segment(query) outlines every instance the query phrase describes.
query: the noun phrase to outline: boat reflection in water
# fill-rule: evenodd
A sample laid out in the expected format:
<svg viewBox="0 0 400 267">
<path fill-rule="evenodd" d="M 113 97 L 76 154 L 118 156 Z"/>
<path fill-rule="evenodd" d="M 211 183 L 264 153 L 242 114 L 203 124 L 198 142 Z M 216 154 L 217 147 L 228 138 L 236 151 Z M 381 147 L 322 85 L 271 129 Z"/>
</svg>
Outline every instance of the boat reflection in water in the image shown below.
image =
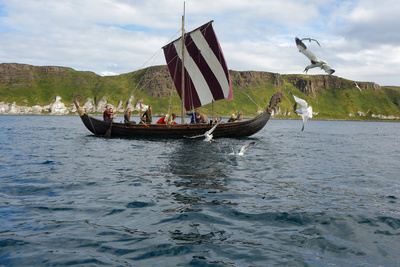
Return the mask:
<svg viewBox="0 0 400 267">
<path fill-rule="evenodd" d="M 176 186 L 177 190 L 171 194 L 172 199 L 178 204 L 176 208 L 163 211 L 171 213 L 172 217 L 170 223 L 173 223 L 176 230 L 170 232 L 172 239 L 177 241 L 179 244 L 194 245 L 218 243 L 226 238 L 226 232 L 216 227 L 210 227 L 210 225 L 226 224 L 224 220 L 217 217 L 209 211 L 226 206 L 231 206 L 235 204 L 223 199 L 226 192 L 230 190 L 227 187 L 230 172 L 227 166 L 229 163 L 226 152 L 220 148 L 220 144 L 205 142 L 198 140 L 189 139 L 177 142 L 175 151 L 171 154 L 168 162 L 166 166 L 166 170 L 172 178 L 171 181 L 171 186 Z"/>
</svg>

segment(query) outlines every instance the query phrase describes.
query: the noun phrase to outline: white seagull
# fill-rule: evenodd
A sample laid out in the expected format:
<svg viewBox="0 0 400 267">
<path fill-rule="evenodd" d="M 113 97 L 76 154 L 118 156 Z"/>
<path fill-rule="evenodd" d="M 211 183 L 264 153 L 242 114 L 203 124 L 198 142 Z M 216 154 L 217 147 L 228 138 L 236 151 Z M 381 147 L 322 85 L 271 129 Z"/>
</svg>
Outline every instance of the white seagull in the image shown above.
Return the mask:
<svg viewBox="0 0 400 267">
<path fill-rule="evenodd" d="M 306 67 L 304 71 L 306 74 L 310 68 L 320 67 L 322 69 L 327 73 L 331 75 L 336 71 L 330 67 L 327 62 L 316 57 L 314 53 L 310 51 L 300 39 L 296 37 L 295 40 L 296 40 L 296 44 L 300 52 L 310 59 L 311 63 L 310 65 L 306 66 Z"/>
<path fill-rule="evenodd" d="M 310 44 L 312 42 L 310 41 L 314 41 L 320 46 L 321 46 L 317 40 L 316 39 L 308 38 L 302 38 L 301 41 L 305 40 L 309 40 Z"/>
<path fill-rule="evenodd" d="M 312 107 L 308 105 L 306 101 L 302 99 L 297 97 L 290 92 L 290 93 L 294 98 L 297 104 L 299 105 L 300 109 L 296 110 L 295 111 L 296 114 L 301 114 L 302 116 L 303 121 L 302 132 L 304 129 L 305 123 L 306 123 L 308 118 L 312 118 Z"/>
<path fill-rule="evenodd" d="M 357 83 L 354 82 L 355 87 L 359 89 L 360 91 L 361 93 L 362 91 L 360 87 L 359 87 Z"/>
<path fill-rule="evenodd" d="M 213 126 L 210 130 L 206 131 L 203 135 L 199 135 L 188 137 L 189 138 L 195 138 L 204 137 L 206 138 L 202 141 L 209 142 L 215 141 L 213 139 L 213 134 L 212 134 L 213 132 L 216 128 L 221 122 L 221 119 L 218 123 Z"/>
<path fill-rule="evenodd" d="M 232 148 L 233 152 L 229 154 L 232 155 L 236 155 L 243 156 L 245 151 L 249 148 L 251 147 L 256 143 L 253 141 L 247 144 L 242 146 L 239 152 L 236 154 L 233 148 L 232 146 Z"/>
</svg>

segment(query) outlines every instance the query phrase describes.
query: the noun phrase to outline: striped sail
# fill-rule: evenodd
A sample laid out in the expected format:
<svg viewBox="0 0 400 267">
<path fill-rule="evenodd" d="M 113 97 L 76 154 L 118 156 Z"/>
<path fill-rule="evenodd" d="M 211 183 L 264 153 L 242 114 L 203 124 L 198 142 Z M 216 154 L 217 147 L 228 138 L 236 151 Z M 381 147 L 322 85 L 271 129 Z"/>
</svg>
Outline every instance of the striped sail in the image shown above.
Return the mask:
<svg viewBox="0 0 400 267">
<path fill-rule="evenodd" d="M 184 63 L 185 69 L 185 101 L 184 106 L 187 111 L 191 110 L 221 99 L 231 99 L 233 98 L 231 81 L 227 65 L 212 25 L 212 20 L 210 22 L 185 35 Z M 169 71 L 179 95 L 182 99 L 182 37 L 166 45 L 163 49 Z"/>
</svg>

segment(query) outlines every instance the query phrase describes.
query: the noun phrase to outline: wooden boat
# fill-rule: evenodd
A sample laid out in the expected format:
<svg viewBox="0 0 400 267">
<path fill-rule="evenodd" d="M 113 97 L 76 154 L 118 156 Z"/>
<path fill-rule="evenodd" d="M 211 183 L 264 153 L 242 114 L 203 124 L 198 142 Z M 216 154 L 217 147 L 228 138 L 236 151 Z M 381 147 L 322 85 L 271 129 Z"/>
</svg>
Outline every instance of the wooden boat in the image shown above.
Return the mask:
<svg viewBox="0 0 400 267">
<path fill-rule="evenodd" d="M 107 122 L 100 120 L 88 115 L 78 104 L 84 99 L 81 94 L 74 95 L 74 103 L 83 122 L 87 129 L 96 135 L 126 136 L 137 137 L 141 136 L 154 137 L 164 137 L 181 138 L 201 135 L 212 128 L 213 124 L 190 124 L 184 123 L 185 110 L 192 110 L 221 99 L 233 99 L 232 86 L 228 68 L 216 36 L 211 21 L 196 29 L 186 34 L 182 30 L 182 37 L 170 43 L 163 48 L 169 71 L 177 91 L 182 101 L 182 123 L 169 125 L 165 124 L 140 124 L 126 125 L 125 123 Z M 220 123 L 213 132 L 213 137 L 245 137 L 253 135 L 262 129 L 268 121 L 273 110 L 283 97 L 282 93 L 278 91 L 272 98 L 264 113 L 252 119 L 239 122 Z M 184 16 L 182 22 L 184 30 Z"/>
</svg>

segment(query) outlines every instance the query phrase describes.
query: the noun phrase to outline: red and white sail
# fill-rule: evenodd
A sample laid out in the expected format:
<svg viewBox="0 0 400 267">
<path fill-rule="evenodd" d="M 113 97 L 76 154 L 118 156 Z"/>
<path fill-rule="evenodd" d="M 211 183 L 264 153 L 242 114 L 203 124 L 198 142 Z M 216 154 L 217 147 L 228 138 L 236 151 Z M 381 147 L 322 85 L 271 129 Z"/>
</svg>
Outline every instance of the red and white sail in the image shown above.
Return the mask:
<svg viewBox="0 0 400 267">
<path fill-rule="evenodd" d="M 228 68 L 218 41 L 212 26 L 212 20 L 210 22 L 185 35 L 184 63 L 185 69 L 185 90 L 184 105 L 186 110 L 191 110 L 221 99 L 231 99 L 233 98 L 231 81 Z M 163 49 L 167 64 L 179 96 L 182 98 L 182 37 L 166 45 Z"/>
</svg>

